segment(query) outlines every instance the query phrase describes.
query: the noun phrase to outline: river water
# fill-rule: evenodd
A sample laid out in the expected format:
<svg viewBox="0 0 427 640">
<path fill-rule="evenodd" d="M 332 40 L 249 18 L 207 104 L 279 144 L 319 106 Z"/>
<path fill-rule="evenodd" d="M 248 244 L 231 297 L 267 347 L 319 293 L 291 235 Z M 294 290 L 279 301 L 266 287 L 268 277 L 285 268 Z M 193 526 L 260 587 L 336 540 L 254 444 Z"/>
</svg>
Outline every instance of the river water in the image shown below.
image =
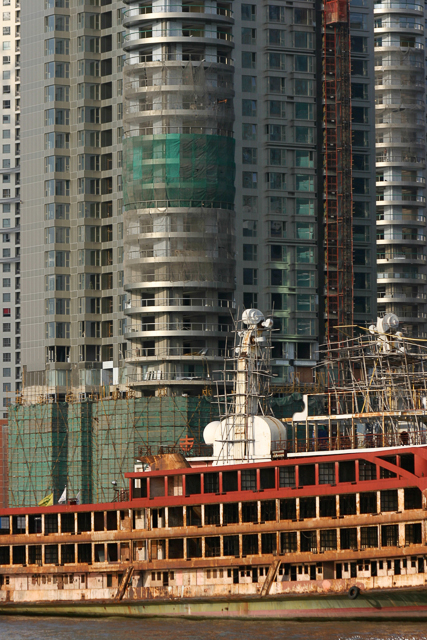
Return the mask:
<svg viewBox="0 0 427 640">
<path fill-rule="evenodd" d="M 0 617 L 0 640 L 165 640 L 329 640 L 427 640 L 427 623 L 407 623 L 397 622 L 387 623 L 349 622 L 323 622 L 319 623 L 277 622 L 216 621 L 208 620 L 201 621 L 115 618 L 89 619 L 9 617 Z"/>
</svg>

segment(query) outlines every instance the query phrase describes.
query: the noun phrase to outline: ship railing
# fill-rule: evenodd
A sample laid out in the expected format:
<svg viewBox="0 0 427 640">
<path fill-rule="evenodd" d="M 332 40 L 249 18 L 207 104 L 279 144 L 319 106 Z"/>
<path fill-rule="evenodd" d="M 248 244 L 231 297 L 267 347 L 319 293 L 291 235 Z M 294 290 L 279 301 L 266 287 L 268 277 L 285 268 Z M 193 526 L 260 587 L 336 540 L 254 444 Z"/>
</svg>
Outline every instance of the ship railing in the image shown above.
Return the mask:
<svg viewBox="0 0 427 640">
<path fill-rule="evenodd" d="M 336 435 L 329 437 L 291 438 L 286 441 L 282 440 L 272 442 L 272 453 L 283 451 L 287 453 L 296 453 L 332 451 L 356 449 L 361 449 L 423 445 L 427 444 L 427 432 L 420 430 L 408 430 L 397 433 L 380 433 L 372 434 Z"/>
</svg>

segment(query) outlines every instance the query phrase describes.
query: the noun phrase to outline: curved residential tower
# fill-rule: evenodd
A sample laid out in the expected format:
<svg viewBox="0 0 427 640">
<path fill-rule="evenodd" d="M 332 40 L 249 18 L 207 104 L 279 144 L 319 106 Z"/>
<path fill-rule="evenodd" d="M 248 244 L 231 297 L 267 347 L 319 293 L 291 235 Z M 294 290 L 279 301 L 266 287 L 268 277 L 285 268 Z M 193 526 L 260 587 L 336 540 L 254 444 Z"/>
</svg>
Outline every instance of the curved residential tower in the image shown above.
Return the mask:
<svg viewBox="0 0 427 640">
<path fill-rule="evenodd" d="M 182 0 L 156 0 L 144 2 L 129 1 L 124 21 L 127 31 L 124 48 L 127 55 L 124 79 L 125 114 L 125 278 L 129 295 L 127 336 L 131 346 L 128 352 L 128 363 L 135 366 L 135 372 L 129 382 L 146 393 L 185 393 L 197 396 L 212 383 L 212 372 L 217 369 L 226 349 L 226 339 L 231 325 L 235 279 L 234 256 L 234 166 L 233 111 L 232 16 L 231 3 L 208 0 L 199 4 Z"/>
<path fill-rule="evenodd" d="M 408 335 L 421 336 L 424 317 L 426 275 L 425 270 L 426 253 L 425 220 L 425 98 L 424 3 L 419 0 L 408 2 L 401 0 L 383 0 L 374 4 L 375 25 L 376 125 L 378 287 L 378 312 L 393 312 L 404 322 Z"/>
</svg>

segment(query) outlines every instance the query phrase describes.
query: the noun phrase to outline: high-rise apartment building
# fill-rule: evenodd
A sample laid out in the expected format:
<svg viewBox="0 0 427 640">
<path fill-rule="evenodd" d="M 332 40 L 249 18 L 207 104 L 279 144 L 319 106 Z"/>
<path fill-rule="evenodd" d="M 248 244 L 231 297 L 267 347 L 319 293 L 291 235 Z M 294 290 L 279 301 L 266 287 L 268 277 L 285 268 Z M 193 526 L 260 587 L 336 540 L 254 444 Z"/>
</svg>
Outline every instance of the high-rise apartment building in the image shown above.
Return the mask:
<svg viewBox="0 0 427 640">
<path fill-rule="evenodd" d="M 377 206 L 378 278 L 378 307 L 381 313 L 394 312 L 404 323 L 404 331 L 412 337 L 425 337 L 426 316 L 426 234 L 425 197 L 426 163 L 425 150 L 426 117 L 425 108 L 425 2 L 393 2 L 382 0 L 374 4 L 375 30 L 375 53 Z"/>
<path fill-rule="evenodd" d="M 1 353 L 0 357 L 1 363 L 0 399 L 2 418 L 7 418 L 8 405 L 14 401 L 15 393 L 20 390 L 21 380 L 21 368 L 20 253 L 20 225 L 21 205 L 20 182 L 20 0 L 2 0 L 0 7 L 1 51 L 1 124 L 0 173 L 1 178 L 0 197 L 0 212 L 1 216 L 0 229 L 1 246 L 0 261 L 1 265 L 0 292 L 2 303 L 2 318 L 0 342 Z"/>
<path fill-rule="evenodd" d="M 319 342 L 325 341 L 327 323 L 334 320 L 324 304 L 326 285 L 333 291 L 333 279 L 326 266 L 336 258 L 325 253 L 325 125 L 334 126 L 325 102 L 340 102 L 340 87 L 325 82 L 323 10 L 314 2 L 287 1 L 268 4 L 217 1 L 168 3 L 164 0 L 146 2 L 127 0 L 124 81 L 125 113 L 125 282 L 131 296 L 127 312 L 128 361 L 137 370 L 131 381 L 142 393 L 198 393 L 211 383 L 215 362 L 224 352 L 231 308 L 255 307 L 274 312 L 276 327 L 272 353 L 275 382 L 280 384 L 296 377 L 303 382 L 313 382 L 312 366 L 318 359 Z M 350 7 L 351 61 L 347 80 L 351 83 L 352 117 L 353 262 L 353 315 L 355 325 L 367 325 L 376 315 L 375 266 L 375 187 L 373 30 L 372 6 L 364 0 L 355 0 Z"/>
<path fill-rule="evenodd" d="M 25 152 L 22 162 L 23 181 L 22 198 L 22 300 L 24 392 L 64 396 L 67 392 L 82 393 L 121 382 L 120 367 L 124 357 L 122 209 L 122 142 L 123 40 L 122 3 L 116 0 L 22 0 L 22 142 Z"/>
</svg>

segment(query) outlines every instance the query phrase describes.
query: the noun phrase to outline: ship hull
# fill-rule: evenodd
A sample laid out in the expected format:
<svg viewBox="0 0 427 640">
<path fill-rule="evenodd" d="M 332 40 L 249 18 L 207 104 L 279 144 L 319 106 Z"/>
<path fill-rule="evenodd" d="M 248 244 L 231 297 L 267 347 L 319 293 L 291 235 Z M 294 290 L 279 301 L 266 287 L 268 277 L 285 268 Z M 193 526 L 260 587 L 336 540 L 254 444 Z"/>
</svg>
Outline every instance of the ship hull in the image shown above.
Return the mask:
<svg viewBox="0 0 427 640">
<path fill-rule="evenodd" d="M 51 616 L 78 617 L 136 617 L 212 619 L 227 618 L 250 620 L 316 620 L 320 621 L 335 620 L 427 620 L 427 589 L 413 590 L 401 590 L 375 591 L 360 594 L 357 598 L 351 599 L 346 595 L 326 595 L 255 598 L 142 601 L 129 601 L 113 602 L 109 601 L 9 603 L 3 603 L 0 607 L 0 615 Z"/>
</svg>

